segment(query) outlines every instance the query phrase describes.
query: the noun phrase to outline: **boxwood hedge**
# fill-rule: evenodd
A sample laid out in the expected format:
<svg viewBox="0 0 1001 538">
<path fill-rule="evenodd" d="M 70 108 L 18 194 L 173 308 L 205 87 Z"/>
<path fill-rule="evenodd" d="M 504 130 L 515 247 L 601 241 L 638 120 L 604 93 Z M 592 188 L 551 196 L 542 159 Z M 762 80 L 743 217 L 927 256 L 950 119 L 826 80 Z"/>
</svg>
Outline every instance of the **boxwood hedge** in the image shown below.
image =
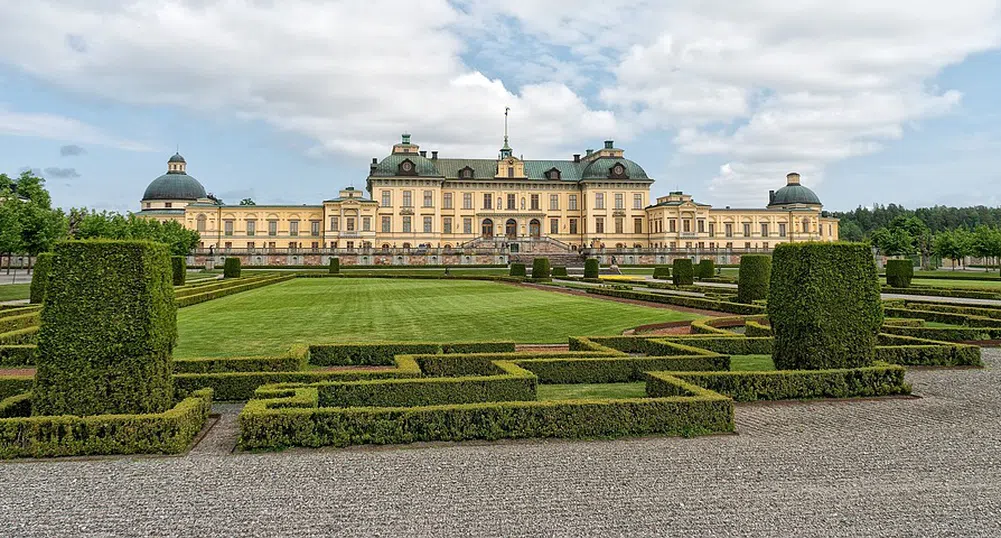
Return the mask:
<svg viewBox="0 0 1001 538">
<path fill-rule="evenodd" d="M 49 252 L 38 254 L 33 271 L 29 295 L 29 302 L 35 304 L 39 304 L 43 302 L 51 270 L 53 254 Z"/>
<path fill-rule="evenodd" d="M 673 283 L 676 285 L 692 285 L 694 282 L 694 270 L 692 260 L 688 258 L 679 258 L 674 260 L 672 274 Z"/>
<path fill-rule="evenodd" d="M 514 277 L 526 277 L 526 266 L 522 263 L 511 263 L 510 267 L 509 276 Z"/>
<path fill-rule="evenodd" d="M 713 260 L 709 259 L 701 259 L 695 270 L 695 276 L 699 278 L 700 280 L 706 278 L 711 278 L 715 276 L 715 264 Z"/>
<path fill-rule="evenodd" d="M 772 264 L 772 258 L 768 255 L 745 254 L 741 256 L 740 267 L 738 275 L 738 290 L 737 301 L 743 303 L 752 303 L 756 300 L 767 299 L 771 276 Z"/>
<path fill-rule="evenodd" d="M 563 266 L 556 266 L 552 268 L 551 276 L 554 278 L 564 278 L 568 277 L 567 267 Z"/>
<path fill-rule="evenodd" d="M 332 257 L 329 261 L 329 265 L 328 270 L 329 274 L 338 274 L 340 271 L 340 262 L 338 257 Z"/>
<path fill-rule="evenodd" d="M 234 257 L 227 257 L 224 262 L 223 272 L 224 278 L 239 278 L 241 275 L 241 259 Z"/>
<path fill-rule="evenodd" d="M 909 259 L 893 259 L 887 261 L 885 269 L 886 271 L 886 280 L 888 285 L 895 288 L 909 288 L 914 274 L 913 267 L 913 262 Z"/>
<path fill-rule="evenodd" d="M 547 279 L 551 278 L 550 269 L 550 262 L 548 258 L 534 258 L 532 270 L 532 279 Z"/>
<path fill-rule="evenodd" d="M 667 280 L 671 278 L 671 274 L 670 267 L 665 265 L 659 265 L 654 268 L 653 275 L 653 279 L 663 280 Z"/>
<path fill-rule="evenodd" d="M 599 277 L 600 269 L 599 261 L 594 258 L 589 258 L 585 260 L 584 272 L 583 277 L 586 279 L 596 279 Z"/>
<path fill-rule="evenodd" d="M 173 286 L 183 286 L 186 281 L 186 275 L 187 271 L 186 258 L 182 256 L 171 256 L 172 280 Z"/>
</svg>

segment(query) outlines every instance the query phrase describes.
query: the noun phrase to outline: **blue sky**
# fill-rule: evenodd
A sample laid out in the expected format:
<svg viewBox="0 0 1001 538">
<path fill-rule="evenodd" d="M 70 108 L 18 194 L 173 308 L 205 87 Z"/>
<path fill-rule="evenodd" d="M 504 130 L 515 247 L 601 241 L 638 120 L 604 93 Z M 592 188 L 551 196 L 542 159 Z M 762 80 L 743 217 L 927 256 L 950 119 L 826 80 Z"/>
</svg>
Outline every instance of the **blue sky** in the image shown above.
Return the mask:
<svg viewBox="0 0 1001 538">
<path fill-rule="evenodd" d="M 355 2 L 215 0 L 100 1 L 42 0 L 0 4 L 0 170 L 11 175 L 30 167 L 46 177 L 56 205 L 134 211 L 147 183 L 166 170 L 166 160 L 178 146 L 193 176 L 228 203 L 249 196 L 261 203 L 316 203 L 348 185 L 363 186 L 370 158 L 384 156 L 405 130 L 425 149 L 456 157 L 493 157 L 501 142 L 504 106 L 511 106 L 511 144 L 524 158 L 568 158 L 611 137 L 655 179 L 654 195 L 681 189 L 712 205 L 761 206 L 790 170 L 797 170 L 832 211 L 894 201 L 908 206 L 1001 204 L 1001 8 L 995 0 L 967 0 L 960 3 L 846 0 L 841 2 L 717 1 L 538 1 L 444 0 Z"/>
</svg>

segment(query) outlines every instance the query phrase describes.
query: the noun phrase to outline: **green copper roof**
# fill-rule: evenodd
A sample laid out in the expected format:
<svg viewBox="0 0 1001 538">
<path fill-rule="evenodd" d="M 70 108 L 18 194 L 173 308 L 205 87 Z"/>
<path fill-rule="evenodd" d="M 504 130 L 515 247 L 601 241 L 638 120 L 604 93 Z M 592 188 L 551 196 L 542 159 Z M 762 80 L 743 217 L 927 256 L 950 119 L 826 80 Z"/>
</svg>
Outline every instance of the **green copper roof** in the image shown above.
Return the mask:
<svg viewBox="0 0 1001 538">
<path fill-rule="evenodd" d="M 168 163 L 183 163 L 187 162 L 185 160 L 179 153 L 175 153 L 174 155 L 169 158 Z"/>
<path fill-rule="evenodd" d="M 419 177 L 443 177 L 447 179 L 468 179 L 460 176 L 461 171 L 467 167 L 473 170 L 473 180 L 494 179 L 497 171 L 497 159 L 458 159 L 448 158 L 430 159 L 411 154 L 394 154 L 384 159 L 375 166 L 369 177 L 393 177 L 398 175 L 399 165 L 405 158 L 414 162 Z M 618 163 L 623 163 L 630 180 L 639 180 L 650 181 L 642 167 L 630 160 L 603 158 L 590 163 L 570 160 L 524 160 L 525 174 L 529 180 L 548 180 L 546 173 L 554 168 L 560 172 L 560 180 L 565 181 L 579 181 L 583 179 L 607 179 L 611 167 Z"/>
<path fill-rule="evenodd" d="M 195 200 L 207 196 L 204 187 L 194 178 L 184 173 L 169 173 L 161 176 L 152 181 L 146 189 L 142 200 Z"/>
<path fill-rule="evenodd" d="M 633 161 L 624 158 L 602 157 L 590 162 L 583 174 L 582 179 L 607 179 L 610 173 L 610 169 L 617 164 L 622 164 L 625 168 L 626 174 L 630 180 L 648 180 L 649 178 L 643 168 Z"/>
<path fill-rule="evenodd" d="M 423 177 L 441 177 L 431 160 L 414 153 L 395 153 L 385 158 L 376 165 L 369 175 L 372 177 L 390 177 L 399 175 L 399 165 L 405 160 L 409 160 L 413 163 L 418 176 Z"/>
<path fill-rule="evenodd" d="M 769 205 L 807 204 L 810 205 L 822 205 L 820 200 L 816 194 L 810 189 L 801 185 L 788 185 L 781 188 L 775 192 L 774 197 L 770 201 Z"/>
</svg>

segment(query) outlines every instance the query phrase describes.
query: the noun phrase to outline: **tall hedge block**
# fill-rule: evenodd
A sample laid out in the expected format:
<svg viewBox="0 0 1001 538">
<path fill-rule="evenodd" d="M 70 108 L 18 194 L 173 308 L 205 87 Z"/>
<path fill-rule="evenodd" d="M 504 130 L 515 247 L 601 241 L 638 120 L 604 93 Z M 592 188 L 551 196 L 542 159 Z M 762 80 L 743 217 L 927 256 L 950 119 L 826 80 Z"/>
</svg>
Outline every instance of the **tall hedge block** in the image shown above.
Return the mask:
<svg viewBox="0 0 1001 538">
<path fill-rule="evenodd" d="M 513 263 L 510 265 L 509 276 L 515 277 L 526 277 L 526 268 L 524 264 L 520 263 Z"/>
<path fill-rule="evenodd" d="M 565 266 L 554 266 L 551 272 L 551 276 L 555 278 L 557 277 L 564 278 L 568 277 L 568 273 Z"/>
<path fill-rule="evenodd" d="M 181 286 L 185 284 L 186 280 L 187 264 L 185 256 L 172 256 L 170 260 L 171 261 L 172 277 L 172 282 L 174 286 Z"/>
<path fill-rule="evenodd" d="M 149 241 L 97 241 L 70 241 L 57 244 L 45 303 L 42 311 L 36 358 L 37 371 L 33 388 L 32 411 L 34 415 L 78 415 L 159 413 L 172 407 L 171 351 L 177 336 L 176 313 L 168 246 Z"/>
<path fill-rule="evenodd" d="M 692 285 L 694 282 L 694 267 L 691 259 L 685 258 L 674 259 L 673 266 L 673 283 L 676 285 Z"/>
<path fill-rule="evenodd" d="M 737 301 L 749 304 L 756 300 L 767 299 L 770 283 L 772 267 L 772 259 L 770 255 L 752 254 L 741 255 L 738 279 L 738 290 Z"/>
<path fill-rule="evenodd" d="M 52 265 L 53 253 L 42 253 L 37 256 L 33 272 L 30 288 L 30 303 L 42 303 L 44 299 Z"/>
<path fill-rule="evenodd" d="M 550 262 L 548 258 L 536 258 L 533 260 L 532 277 L 534 279 L 543 279 L 550 278 Z"/>
<path fill-rule="evenodd" d="M 241 275 L 241 262 L 239 258 L 229 257 L 225 259 L 223 272 L 224 274 L 224 278 L 239 278 Z"/>
<path fill-rule="evenodd" d="M 600 267 L 598 259 L 593 258 L 589 258 L 585 260 L 584 273 L 584 278 L 589 279 L 597 279 L 599 276 Z"/>
<path fill-rule="evenodd" d="M 709 259 L 701 259 L 696 269 L 696 276 L 701 279 L 702 278 L 711 278 L 715 276 L 715 265 L 713 260 Z"/>
<path fill-rule="evenodd" d="M 777 369 L 819 369 L 852 368 L 870 365 L 874 359 L 875 347 L 883 316 L 878 275 L 869 245 L 862 243 L 837 243 L 805 242 L 781 244 L 775 249 L 768 298 L 768 310 L 774 337 L 773 359 Z"/>
<path fill-rule="evenodd" d="M 897 288 L 906 288 L 910 286 L 914 274 L 913 267 L 913 262 L 909 259 L 894 259 L 887 261 L 886 268 L 886 281 L 889 286 Z"/>
<path fill-rule="evenodd" d="M 665 265 L 655 266 L 653 273 L 653 279 L 666 280 L 671 278 L 671 274 L 670 267 Z"/>
<path fill-rule="evenodd" d="M 332 257 L 329 261 L 329 274 L 339 274 L 340 264 L 338 257 Z"/>
</svg>

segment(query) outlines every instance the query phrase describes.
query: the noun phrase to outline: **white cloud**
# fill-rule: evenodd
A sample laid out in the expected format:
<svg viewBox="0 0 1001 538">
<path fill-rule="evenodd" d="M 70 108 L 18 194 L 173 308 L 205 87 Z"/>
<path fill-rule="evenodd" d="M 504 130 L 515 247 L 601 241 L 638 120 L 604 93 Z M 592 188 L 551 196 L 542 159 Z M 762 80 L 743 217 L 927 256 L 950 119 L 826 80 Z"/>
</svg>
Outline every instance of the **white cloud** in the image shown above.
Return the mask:
<svg viewBox="0 0 1001 538">
<path fill-rule="evenodd" d="M 77 142 L 112 147 L 132 151 L 150 151 L 149 146 L 138 142 L 121 139 L 108 134 L 98 128 L 75 119 L 59 115 L 43 113 L 30 113 L 16 112 L 0 107 L 0 134 L 19 136 L 37 137 L 54 140 Z"/>
</svg>

